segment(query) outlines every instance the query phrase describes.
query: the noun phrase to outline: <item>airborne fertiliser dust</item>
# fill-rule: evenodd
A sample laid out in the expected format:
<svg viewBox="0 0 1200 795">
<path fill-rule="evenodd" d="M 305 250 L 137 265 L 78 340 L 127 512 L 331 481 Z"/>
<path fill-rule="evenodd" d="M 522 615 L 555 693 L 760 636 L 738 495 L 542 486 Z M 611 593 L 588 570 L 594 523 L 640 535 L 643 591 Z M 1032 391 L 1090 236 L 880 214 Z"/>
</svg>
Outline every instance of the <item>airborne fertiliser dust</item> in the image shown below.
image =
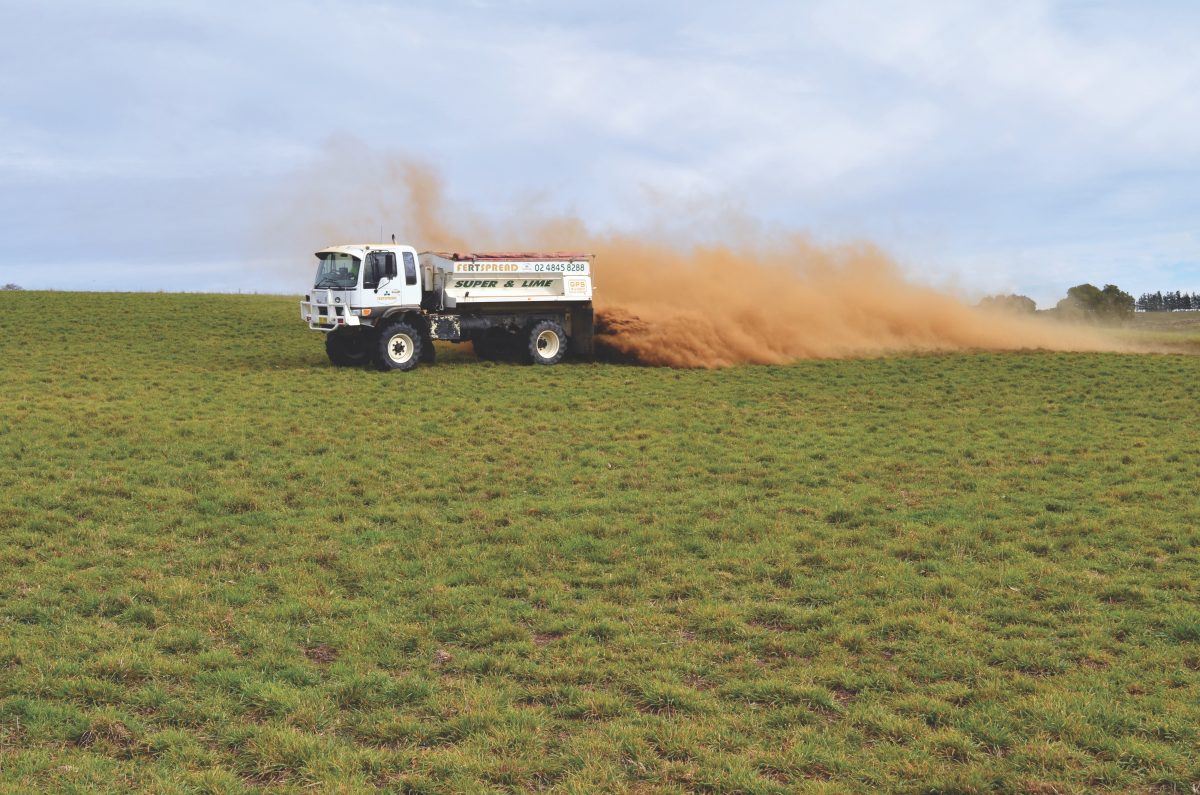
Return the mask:
<svg viewBox="0 0 1200 795">
<path fill-rule="evenodd" d="M 742 363 L 781 363 L 804 358 L 862 357 L 894 353 L 987 349 L 1113 350 L 1115 345 L 1096 331 L 1036 319 L 981 311 L 944 292 L 911 283 L 887 255 L 869 245 L 819 246 L 799 237 L 749 244 L 736 250 L 696 246 L 678 250 L 635 237 L 615 237 L 597 241 L 596 300 L 599 310 L 598 340 L 624 358 L 648 364 L 682 367 L 716 367 Z"/>
<path fill-rule="evenodd" d="M 652 232 L 593 234 L 579 219 L 538 217 L 532 210 L 503 224 L 486 224 L 474 213 L 448 211 L 437 174 L 424 166 L 373 152 L 353 142 L 331 143 L 324 159 L 291 185 L 274 232 L 304 243 L 303 257 L 326 244 L 376 239 L 381 218 L 385 240 L 395 231 L 398 240 L 425 248 L 463 251 L 529 249 L 582 250 L 596 254 L 594 276 L 598 347 L 603 356 L 650 365 L 678 367 L 719 367 L 743 363 L 781 363 L 806 358 L 858 357 L 917 352 L 1042 349 L 1078 351 L 1129 350 L 1095 329 L 975 309 L 950 293 L 913 283 L 887 255 L 869 244 L 819 245 L 800 235 L 738 234 L 737 241 L 723 246 L 668 243 Z"/>
</svg>

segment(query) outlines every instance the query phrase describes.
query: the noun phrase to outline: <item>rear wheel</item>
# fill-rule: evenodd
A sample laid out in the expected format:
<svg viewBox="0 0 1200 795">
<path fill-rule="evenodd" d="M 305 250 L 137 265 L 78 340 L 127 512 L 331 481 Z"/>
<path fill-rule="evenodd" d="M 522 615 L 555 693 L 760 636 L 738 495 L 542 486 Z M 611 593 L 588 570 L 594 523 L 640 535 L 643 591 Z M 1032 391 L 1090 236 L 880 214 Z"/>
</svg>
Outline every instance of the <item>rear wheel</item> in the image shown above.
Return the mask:
<svg viewBox="0 0 1200 795">
<path fill-rule="evenodd" d="M 382 369 L 407 371 L 413 369 L 421 361 L 423 342 L 422 336 L 413 326 L 403 322 L 397 322 L 386 327 L 381 331 L 376 349 L 376 362 Z"/>
<path fill-rule="evenodd" d="M 567 351 L 567 338 L 562 326 L 553 321 L 541 321 L 533 326 L 530 332 L 528 340 L 528 354 L 534 364 L 549 365 L 556 364 L 563 360 Z"/>
<path fill-rule="evenodd" d="M 362 333 L 345 329 L 337 329 L 326 334 L 325 345 L 327 354 L 332 364 L 336 367 L 343 367 L 360 366 L 368 361 L 369 353 L 365 337 Z"/>
<path fill-rule="evenodd" d="M 475 336 L 472 341 L 472 345 L 477 357 L 483 361 L 511 361 L 518 357 L 516 352 L 521 346 L 519 339 L 516 335 L 502 330 L 492 329 Z"/>
<path fill-rule="evenodd" d="M 497 357 L 498 351 L 495 339 L 491 334 L 485 333 L 474 337 L 472 340 L 472 347 L 478 359 L 482 361 L 494 361 Z"/>
</svg>

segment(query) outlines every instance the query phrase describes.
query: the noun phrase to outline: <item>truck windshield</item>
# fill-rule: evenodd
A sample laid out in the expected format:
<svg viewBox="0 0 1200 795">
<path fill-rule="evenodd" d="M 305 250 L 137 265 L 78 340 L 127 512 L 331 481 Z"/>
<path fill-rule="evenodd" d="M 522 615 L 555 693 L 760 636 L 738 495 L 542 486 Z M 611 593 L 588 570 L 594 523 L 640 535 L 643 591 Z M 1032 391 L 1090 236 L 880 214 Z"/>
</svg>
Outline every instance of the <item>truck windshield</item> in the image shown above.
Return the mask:
<svg viewBox="0 0 1200 795">
<path fill-rule="evenodd" d="M 319 264 L 314 284 L 314 288 L 349 289 L 357 288 L 361 259 L 349 254 L 329 252 L 317 253 Z"/>
</svg>

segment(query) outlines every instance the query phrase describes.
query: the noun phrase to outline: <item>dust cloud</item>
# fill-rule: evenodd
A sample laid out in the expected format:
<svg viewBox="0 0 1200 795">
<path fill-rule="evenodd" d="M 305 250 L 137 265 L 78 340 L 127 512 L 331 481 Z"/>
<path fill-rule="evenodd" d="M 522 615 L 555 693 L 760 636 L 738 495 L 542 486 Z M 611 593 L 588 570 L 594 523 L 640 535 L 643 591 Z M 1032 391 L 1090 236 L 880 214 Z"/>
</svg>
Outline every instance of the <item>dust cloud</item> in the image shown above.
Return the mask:
<svg viewBox="0 0 1200 795">
<path fill-rule="evenodd" d="M 623 358 L 643 363 L 679 367 L 719 367 L 742 363 L 777 364 L 799 359 L 859 357 L 904 353 L 974 350 L 1113 350 L 1119 346 L 1094 329 L 1075 328 L 1054 322 L 979 311 L 950 294 L 910 282 L 889 256 L 870 245 L 819 246 L 799 235 L 732 248 L 693 246 L 677 250 L 634 237 L 610 237 L 594 245 L 598 253 L 596 302 L 600 308 L 597 339 Z"/>
<path fill-rule="evenodd" d="M 649 230 L 606 234 L 592 231 L 578 218 L 552 216 L 524 207 L 505 222 L 487 221 L 479 213 L 450 206 L 437 173 L 424 165 L 346 140 L 331 142 L 313 167 L 292 179 L 273 206 L 272 234 L 302 245 L 295 262 L 311 263 L 311 252 L 328 244 L 388 239 L 391 233 L 423 250 L 571 250 L 595 253 L 594 277 L 598 352 L 607 358 L 649 365 L 685 368 L 715 368 L 743 363 L 774 364 L 809 358 L 871 357 L 891 354 L 985 350 L 1126 351 L 1132 348 L 1097 329 L 1030 317 L 978 310 L 951 293 L 912 282 L 890 256 L 870 244 L 821 245 L 800 234 L 767 232 L 736 219 L 729 224 L 732 237 L 726 245 L 687 243 Z"/>
</svg>

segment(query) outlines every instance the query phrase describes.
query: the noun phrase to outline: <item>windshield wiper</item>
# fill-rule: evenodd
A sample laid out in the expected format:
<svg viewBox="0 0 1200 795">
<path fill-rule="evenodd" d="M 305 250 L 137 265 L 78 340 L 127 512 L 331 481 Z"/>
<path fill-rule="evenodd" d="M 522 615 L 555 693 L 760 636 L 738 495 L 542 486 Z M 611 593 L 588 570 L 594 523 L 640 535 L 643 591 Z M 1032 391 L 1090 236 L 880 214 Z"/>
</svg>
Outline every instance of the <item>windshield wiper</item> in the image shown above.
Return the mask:
<svg viewBox="0 0 1200 795">
<path fill-rule="evenodd" d="M 322 289 L 326 288 L 333 289 L 346 289 L 336 282 L 329 284 L 325 284 L 325 280 L 323 280 L 314 285 L 314 289 Z"/>
</svg>

